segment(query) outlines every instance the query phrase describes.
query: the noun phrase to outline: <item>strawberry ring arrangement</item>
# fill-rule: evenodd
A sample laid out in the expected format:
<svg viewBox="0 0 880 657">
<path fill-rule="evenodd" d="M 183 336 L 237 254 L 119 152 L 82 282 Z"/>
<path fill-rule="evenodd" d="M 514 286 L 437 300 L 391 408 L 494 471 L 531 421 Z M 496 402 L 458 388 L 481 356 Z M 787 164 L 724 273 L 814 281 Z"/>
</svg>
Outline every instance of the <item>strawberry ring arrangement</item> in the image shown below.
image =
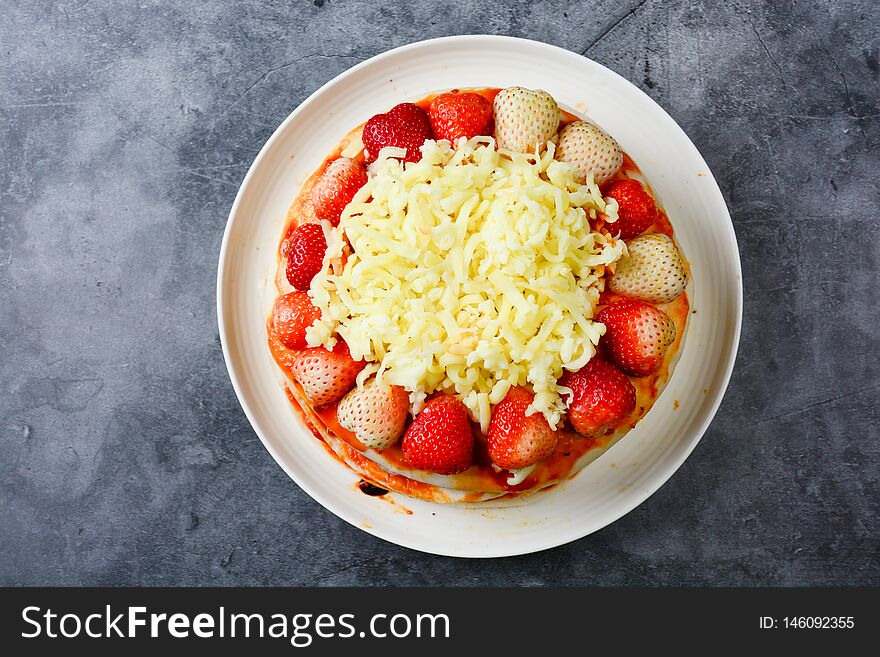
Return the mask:
<svg viewBox="0 0 880 657">
<path fill-rule="evenodd" d="M 449 91 L 395 106 L 351 131 L 304 184 L 291 205 L 280 244 L 276 283 L 279 294 L 267 323 L 269 348 L 286 378 L 289 400 L 318 439 L 339 459 L 372 485 L 435 502 L 501 502 L 550 487 L 579 472 L 635 426 L 656 401 L 678 358 L 688 319 L 688 265 L 676 242 L 670 222 L 637 167 L 613 137 L 592 122 L 561 110 L 553 96 L 543 91 L 514 87 Z"/>
</svg>

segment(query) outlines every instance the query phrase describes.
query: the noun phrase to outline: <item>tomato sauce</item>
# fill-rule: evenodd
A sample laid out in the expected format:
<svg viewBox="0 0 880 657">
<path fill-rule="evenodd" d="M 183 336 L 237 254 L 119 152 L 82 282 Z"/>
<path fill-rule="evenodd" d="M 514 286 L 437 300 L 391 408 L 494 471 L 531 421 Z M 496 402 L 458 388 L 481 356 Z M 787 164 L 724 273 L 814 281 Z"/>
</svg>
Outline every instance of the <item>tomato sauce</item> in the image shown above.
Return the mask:
<svg viewBox="0 0 880 657">
<path fill-rule="evenodd" d="M 386 495 L 389 491 L 386 489 L 378 486 L 363 479 L 358 482 L 358 489 L 366 495 L 376 497 Z"/>
</svg>

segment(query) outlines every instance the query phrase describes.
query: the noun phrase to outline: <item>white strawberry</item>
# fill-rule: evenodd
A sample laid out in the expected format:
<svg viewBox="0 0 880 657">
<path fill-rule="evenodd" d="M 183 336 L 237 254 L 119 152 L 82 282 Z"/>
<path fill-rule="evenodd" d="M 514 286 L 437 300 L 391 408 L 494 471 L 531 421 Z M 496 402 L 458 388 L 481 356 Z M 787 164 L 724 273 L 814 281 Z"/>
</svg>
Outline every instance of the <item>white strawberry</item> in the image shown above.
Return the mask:
<svg viewBox="0 0 880 657">
<path fill-rule="evenodd" d="M 543 149 L 548 141 L 556 134 L 560 118 L 559 106 L 550 94 L 541 90 L 532 90 L 519 87 L 509 87 L 498 93 L 494 100 L 493 109 L 495 125 L 495 138 L 499 148 L 524 153 L 534 153 L 536 148 Z"/>
<path fill-rule="evenodd" d="M 352 388 L 358 374 L 365 366 L 364 361 L 355 361 L 351 358 L 347 345 L 339 339 L 332 352 L 322 347 L 309 348 L 297 355 L 291 368 L 294 377 L 300 384 L 306 397 L 316 406 L 323 406 L 337 401 Z"/>
<path fill-rule="evenodd" d="M 337 420 L 342 427 L 355 434 L 356 438 L 366 447 L 381 451 L 390 447 L 397 442 L 404 430 L 409 406 L 409 395 L 402 387 L 379 383 L 373 378 L 366 383 L 362 389 L 353 389 L 340 402 L 337 408 Z"/>
<path fill-rule="evenodd" d="M 610 289 L 617 293 L 653 303 L 665 303 L 673 300 L 679 296 L 687 284 L 687 271 L 680 255 L 672 239 L 663 233 L 652 233 L 626 242 L 629 255 L 620 260 L 610 281 Z"/>
<path fill-rule="evenodd" d="M 576 179 L 582 183 L 586 182 L 588 174 L 592 172 L 595 183 L 600 185 L 609 180 L 618 172 L 623 162 L 623 154 L 620 146 L 616 140 L 593 123 L 586 121 L 575 121 L 565 126 L 560 135 L 555 156 L 560 161 L 573 163 L 576 167 Z"/>
</svg>

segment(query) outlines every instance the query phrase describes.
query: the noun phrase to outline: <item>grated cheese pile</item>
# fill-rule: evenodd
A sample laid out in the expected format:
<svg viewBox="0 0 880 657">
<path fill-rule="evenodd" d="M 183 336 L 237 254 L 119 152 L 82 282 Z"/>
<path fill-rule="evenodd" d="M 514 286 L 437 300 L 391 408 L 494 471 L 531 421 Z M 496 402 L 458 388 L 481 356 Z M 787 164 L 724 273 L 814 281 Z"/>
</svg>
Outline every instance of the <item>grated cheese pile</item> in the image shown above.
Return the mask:
<svg viewBox="0 0 880 657">
<path fill-rule="evenodd" d="M 616 220 L 616 201 L 603 199 L 595 183 L 576 184 L 571 166 L 554 160 L 552 143 L 542 155 L 497 151 L 491 137 L 477 137 L 451 146 L 448 141 L 426 142 L 420 162 L 405 164 L 394 158 L 404 156 L 402 149 L 384 148 L 371 168 L 369 181 L 346 208 L 336 229 L 325 224 L 328 248 L 323 271 L 314 277 L 310 293 L 323 318 L 306 332 L 309 346 L 333 347 L 335 332 L 346 341 L 353 357 L 369 361 L 358 382 L 374 374 L 409 391 L 414 414 L 420 410 L 427 395 L 439 389 L 455 393 L 486 433 L 493 405 L 502 400 L 511 386 L 528 385 L 537 393 L 529 413 L 540 411 L 555 428 L 565 408 L 556 381 L 565 369 L 578 370 L 591 359 L 605 326 L 591 320 L 604 282 L 604 268 L 622 256 L 623 242 L 591 231 L 586 217 L 602 210 L 610 222 Z"/>
</svg>

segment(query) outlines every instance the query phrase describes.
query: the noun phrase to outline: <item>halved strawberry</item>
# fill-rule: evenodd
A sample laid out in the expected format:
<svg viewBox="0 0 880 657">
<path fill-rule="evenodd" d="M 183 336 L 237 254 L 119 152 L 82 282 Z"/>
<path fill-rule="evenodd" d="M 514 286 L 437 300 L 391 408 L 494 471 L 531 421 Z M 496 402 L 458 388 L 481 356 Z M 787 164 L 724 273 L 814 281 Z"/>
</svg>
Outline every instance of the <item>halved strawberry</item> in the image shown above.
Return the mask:
<svg viewBox="0 0 880 657">
<path fill-rule="evenodd" d="M 627 179 L 613 182 L 608 189 L 606 195 L 615 199 L 619 205 L 617 222 L 608 224 L 608 229 L 613 233 L 619 231 L 621 239 L 628 239 L 638 236 L 654 223 L 657 215 L 657 209 L 654 199 L 645 189 L 642 183 L 635 179 Z"/>
<path fill-rule="evenodd" d="M 688 276 L 682 259 L 672 239 L 663 233 L 652 233 L 627 241 L 628 256 L 621 259 L 617 264 L 613 275 L 610 280 L 610 289 L 616 293 L 655 303 L 665 303 L 676 299 L 686 287 Z"/>
<path fill-rule="evenodd" d="M 420 149 L 426 140 L 433 138 L 431 125 L 426 112 L 413 103 L 403 103 L 397 105 L 388 112 L 371 117 L 364 126 L 362 137 L 367 162 L 373 162 L 378 156 L 380 149 L 391 146 L 406 149 L 405 161 L 414 162 L 420 160 L 422 155 Z"/>
<path fill-rule="evenodd" d="M 532 90 L 520 87 L 509 87 L 498 93 L 494 100 L 493 107 L 495 126 L 495 138 L 499 148 L 525 153 L 533 153 L 537 149 L 542 151 L 546 144 L 557 132 L 560 119 L 559 108 L 554 98 L 548 93 L 542 90 Z"/>
<path fill-rule="evenodd" d="M 429 400 L 404 435 L 402 449 L 406 462 L 413 467 L 443 474 L 452 474 L 464 471 L 471 465 L 473 457 L 474 439 L 467 408 L 456 398 L 449 395 L 442 395 Z"/>
<path fill-rule="evenodd" d="M 592 173 L 595 184 L 600 185 L 612 178 L 623 164 L 623 153 L 616 140 L 593 123 L 586 121 L 577 121 L 567 124 L 560 134 L 555 159 L 574 164 L 576 168 L 575 178 L 582 183 L 586 181 L 588 174 Z"/>
<path fill-rule="evenodd" d="M 409 408 L 409 396 L 404 388 L 377 382 L 374 378 L 366 382 L 362 389 L 355 388 L 343 397 L 337 408 L 337 420 L 342 427 L 352 432 L 363 445 L 380 451 L 391 447 L 400 437 L 404 430 Z"/>
<path fill-rule="evenodd" d="M 303 349 L 307 347 L 305 330 L 321 317 L 321 310 L 315 307 L 306 292 L 294 291 L 277 297 L 273 310 L 272 324 L 275 334 L 288 349 Z"/>
<path fill-rule="evenodd" d="M 493 113 L 492 104 L 484 97 L 476 93 L 468 92 L 453 91 L 446 93 L 440 94 L 433 99 L 427 111 L 436 140 L 446 139 L 454 143 L 462 137 L 469 139 L 475 136 L 488 134 L 491 128 Z"/>
<path fill-rule="evenodd" d="M 524 387 L 515 387 L 510 389 L 504 399 L 493 408 L 488 435 L 488 448 L 490 457 L 495 464 L 505 469 L 517 469 L 531 466 L 553 454 L 557 446 L 558 438 L 541 413 L 526 414 L 526 410 L 534 399 L 534 394 Z"/>
<path fill-rule="evenodd" d="M 606 332 L 602 339 L 610 359 L 626 373 L 635 376 L 644 376 L 657 370 L 662 363 L 667 349 L 675 339 L 675 326 L 671 318 L 661 310 L 647 303 L 634 299 L 624 299 L 604 308 L 598 317 L 598 321 L 605 325 Z"/>
<path fill-rule="evenodd" d="M 339 340 L 331 352 L 322 347 L 310 348 L 301 353 L 293 363 L 292 374 L 302 387 L 305 395 L 316 406 L 322 406 L 335 402 L 344 396 L 354 386 L 357 375 L 365 366 L 365 362 L 353 360 L 344 341 Z"/>
<path fill-rule="evenodd" d="M 287 258 L 286 276 L 289 283 L 298 290 L 307 291 L 314 276 L 321 270 L 324 256 L 327 249 L 327 244 L 321 224 L 307 223 L 296 227 L 287 239 L 284 248 Z"/>
<path fill-rule="evenodd" d="M 338 224 L 341 214 L 346 206 L 350 203 L 357 191 L 367 183 L 368 177 L 366 170 L 361 164 L 351 158 L 340 157 L 329 164 L 319 180 L 312 189 L 311 199 L 313 207 L 318 218 L 328 220 L 334 227 Z"/>
<path fill-rule="evenodd" d="M 572 390 L 567 401 L 569 422 L 577 432 L 587 437 L 600 436 L 634 410 L 636 403 L 636 391 L 630 380 L 615 366 L 598 358 L 594 358 L 576 372 L 566 371 L 557 383 Z"/>
</svg>

